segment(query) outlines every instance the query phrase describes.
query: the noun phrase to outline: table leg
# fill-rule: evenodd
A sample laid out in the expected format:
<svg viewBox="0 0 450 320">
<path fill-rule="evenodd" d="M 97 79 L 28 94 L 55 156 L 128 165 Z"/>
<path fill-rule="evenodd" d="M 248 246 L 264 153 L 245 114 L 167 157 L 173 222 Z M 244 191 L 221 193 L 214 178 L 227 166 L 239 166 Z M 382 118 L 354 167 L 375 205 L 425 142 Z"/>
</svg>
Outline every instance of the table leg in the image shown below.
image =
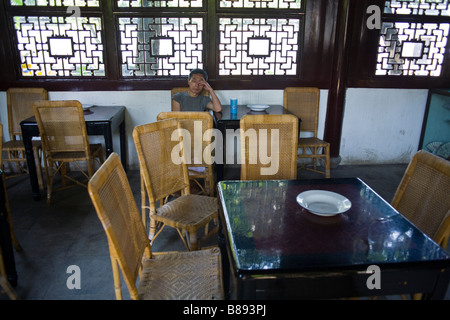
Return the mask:
<svg viewBox="0 0 450 320">
<path fill-rule="evenodd" d="M 35 158 L 34 156 L 32 142 L 32 136 L 27 135 L 22 128 L 23 135 L 22 137 L 25 150 L 26 157 L 29 176 L 34 200 L 38 201 L 41 199 L 41 195 L 39 185 L 36 168 Z"/>
<path fill-rule="evenodd" d="M 127 150 L 125 130 L 125 121 L 124 121 L 120 124 L 119 128 L 120 138 L 120 143 L 121 161 L 125 171 L 127 171 Z"/>
<path fill-rule="evenodd" d="M 227 249 L 226 244 L 226 239 L 224 234 L 222 218 L 224 212 L 219 212 L 219 219 L 218 224 L 219 222 L 218 235 L 218 245 L 221 253 L 222 267 L 222 273 L 225 299 L 229 300 L 230 296 L 230 267 Z M 219 211 L 222 210 L 220 202 L 219 204 Z"/>
</svg>

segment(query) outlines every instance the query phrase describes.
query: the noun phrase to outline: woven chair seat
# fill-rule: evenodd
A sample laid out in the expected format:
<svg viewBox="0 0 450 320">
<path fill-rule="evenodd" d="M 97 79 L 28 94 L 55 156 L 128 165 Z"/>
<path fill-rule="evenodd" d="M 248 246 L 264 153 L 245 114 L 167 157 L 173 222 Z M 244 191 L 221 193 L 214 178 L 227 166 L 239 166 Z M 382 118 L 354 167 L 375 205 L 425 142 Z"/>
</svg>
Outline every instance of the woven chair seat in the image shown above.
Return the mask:
<svg viewBox="0 0 450 320">
<path fill-rule="evenodd" d="M 221 282 L 221 274 L 217 267 L 220 266 L 220 250 L 217 248 L 200 250 L 189 252 L 163 253 L 163 254 L 154 253 L 152 258 L 143 261 L 143 271 L 141 275 L 138 290 L 139 298 L 143 300 L 212 300 L 223 299 L 223 291 L 216 285 Z"/>
<path fill-rule="evenodd" d="M 180 228 L 185 229 L 190 232 L 194 232 L 201 226 L 205 225 L 210 221 L 218 218 L 217 209 L 218 211 L 218 206 L 217 199 L 212 197 L 191 194 L 189 195 L 184 195 L 173 200 L 165 204 L 156 210 L 156 216 L 154 216 L 155 220 L 163 222 L 176 228 Z"/>
<path fill-rule="evenodd" d="M 66 160 L 64 161 L 71 160 L 79 160 L 81 161 L 86 159 L 86 155 L 84 152 L 74 151 L 72 152 L 66 151 L 62 152 L 56 152 L 52 153 L 52 157 L 54 161 L 62 160 Z M 100 144 L 90 144 L 90 150 L 91 156 L 94 156 L 101 152 L 102 152 L 102 145 Z"/>
<path fill-rule="evenodd" d="M 6 151 L 19 151 L 25 148 L 22 140 L 11 140 L 3 143 L 3 150 Z M 37 148 L 41 147 L 41 141 L 37 140 L 32 140 L 32 146 L 33 148 Z M 16 161 L 23 161 L 23 159 L 19 159 Z M 15 161 L 13 160 L 8 160 L 11 161 Z"/>
<path fill-rule="evenodd" d="M 319 148 L 321 147 L 325 147 L 329 146 L 329 143 L 320 139 L 313 137 L 309 137 L 311 138 L 299 138 L 298 142 L 298 146 L 299 148 L 310 147 L 315 147 Z M 311 157 L 313 155 L 308 155 L 308 157 Z M 321 157 L 323 157 L 323 155 L 318 155 Z M 303 155 L 298 155 L 299 157 Z"/>
</svg>

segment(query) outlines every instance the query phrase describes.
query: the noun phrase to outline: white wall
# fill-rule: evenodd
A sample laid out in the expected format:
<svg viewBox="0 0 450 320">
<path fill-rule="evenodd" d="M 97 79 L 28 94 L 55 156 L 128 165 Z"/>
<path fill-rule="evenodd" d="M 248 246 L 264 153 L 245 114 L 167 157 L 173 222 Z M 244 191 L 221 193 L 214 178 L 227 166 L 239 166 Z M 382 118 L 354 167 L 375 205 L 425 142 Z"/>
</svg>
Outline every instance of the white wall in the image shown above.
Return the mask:
<svg viewBox="0 0 450 320">
<path fill-rule="evenodd" d="M 408 163 L 417 148 L 420 136 L 427 95 L 427 90 L 371 89 L 349 89 L 347 92 L 341 144 L 341 164 L 353 164 Z M 156 121 L 156 117 L 159 112 L 170 111 L 170 91 L 150 91 L 84 92 L 49 92 L 49 99 L 54 100 L 64 100 L 74 99 L 87 104 L 110 105 L 126 105 L 126 130 L 128 150 L 128 163 L 131 169 L 138 169 L 137 156 L 132 138 L 132 131 L 135 126 L 150 122 Z M 254 104 L 258 103 L 273 104 L 283 104 L 283 90 L 228 90 L 216 92 L 223 104 L 229 104 L 229 99 L 237 98 L 239 104 Z M 326 113 L 328 90 L 321 90 L 318 136 L 322 138 Z M 4 136 L 8 137 L 7 121 L 6 92 L 0 92 L 0 120 L 4 126 Z M 114 150 L 119 152 L 119 139 L 117 131 L 114 135 Z M 92 142 L 98 142 L 99 138 L 94 137 Z"/>
<path fill-rule="evenodd" d="M 394 89 L 360 89 L 352 88 L 347 90 L 340 153 L 342 160 L 341 164 L 361 164 L 408 163 L 418 148 L 427 98 L 428 90 Z"/>
</svg>

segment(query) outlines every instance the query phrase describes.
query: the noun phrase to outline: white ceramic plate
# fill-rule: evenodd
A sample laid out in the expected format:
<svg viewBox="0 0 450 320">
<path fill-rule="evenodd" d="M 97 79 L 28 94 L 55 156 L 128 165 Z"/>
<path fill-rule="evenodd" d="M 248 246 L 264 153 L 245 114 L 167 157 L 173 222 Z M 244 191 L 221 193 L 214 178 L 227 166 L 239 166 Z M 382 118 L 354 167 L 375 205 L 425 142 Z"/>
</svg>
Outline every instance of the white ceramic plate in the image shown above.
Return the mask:
<svg viewBox="0 0 450 320">
<path fill-rule="evenodd" d="M 251 104 L 247 106 L 253 111 L 263 111 L 269 107 L 269 105 L 261 104 Z"/>
<path fill-rule="evenodd" d="M 351 202 L 345 197 L 337 193 L 328 191 L 320 190 L 310 190 L 298 194 L 296 199 L 300 206 L 301 206 L 309 211 L 314 214 L 322 216 L 333 216 L 345 212 L 351 208 Z"/>
</svg>

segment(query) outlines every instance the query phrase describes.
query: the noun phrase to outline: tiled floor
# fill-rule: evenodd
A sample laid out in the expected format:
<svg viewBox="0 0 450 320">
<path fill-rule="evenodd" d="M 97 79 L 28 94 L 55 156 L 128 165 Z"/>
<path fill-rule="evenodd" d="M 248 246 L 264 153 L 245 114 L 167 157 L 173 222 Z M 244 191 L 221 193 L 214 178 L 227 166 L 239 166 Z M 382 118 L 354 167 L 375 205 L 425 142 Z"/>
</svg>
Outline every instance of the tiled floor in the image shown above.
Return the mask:
<svg viewBox="0 0 450 320">
<path fill-rule="evenodd" d="M 37 202 L 32 199 L 28 176 L 7 180 L 8 193 L 11 204 L 15 232 L 23 248 L 23 252 L 15 252 L 15 256 L 18 275 L 18 284 L 16 290 L 21 299 L 115 299 L 110 259 L 106 237 L 94 210 L 86 190 L 80 187 L 56 193 L 52 204 L 48 206 L 44 200 Z M 380 165 L 378 166 L 340 166 L 332 171 L 332 177 L 360 177 L 385 199 L 390 202 L 407 165 Z M 166 228 L 155 242 L 153 250 L 158 251 L 183 250 L 184 248 L 176 232 L 170 228 Z M 81 273 L 81 289 L 68 289 L 66 282 L 70 275 L 66 269 L 72 265 L 79 266 Z M 128 172 L 130 183 L 140 205 L 139 171 Z M 322 177 L 317 174 L 301 171 L 298 176 L 301 178 Z M 225 177 L 229 179 L 238 178 L 238 172 L 230 169 Z M 124 298 L 129 299 L 127 289 L 123 285 Z M 214 237 L 209 240 L 213 245 L 218 240 Z M 0 299 L 6 299 L 5 294 L 0 294 Z M 450 290 L 447 294 L 447 299 L 450 299 Z"/>
</svg>

